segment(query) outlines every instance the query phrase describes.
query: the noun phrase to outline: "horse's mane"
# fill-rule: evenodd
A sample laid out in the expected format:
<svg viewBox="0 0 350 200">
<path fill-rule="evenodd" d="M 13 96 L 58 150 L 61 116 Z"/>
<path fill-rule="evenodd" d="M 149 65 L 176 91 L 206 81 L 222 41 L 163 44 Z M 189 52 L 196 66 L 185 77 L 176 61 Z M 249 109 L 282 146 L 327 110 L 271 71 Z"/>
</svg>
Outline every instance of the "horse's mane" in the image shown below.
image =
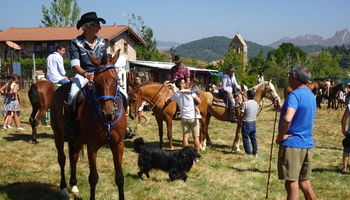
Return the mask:
<svg viewBox="0 0 350 200">
<path fill-rule="evenodd" d="M 251 90 L 253 89 L 253 91 L 256 91 L 259 86 L 263 84 L 265 85 L 266 84 L 270 82 L 268 81 L 264 81 L 256 85 L 251 88 L 248 89 Z"/>
<path fill-rule="evenodd" d="M 147 82 L 144 82 L 138 85 L 134 88 L 134 90 L 139 89 L 141 87 L 145 87 L 145 88 L 149 87 L 162 86 L 163 86 L 163 84 L 156 82 L 151 81 Z"/>
</svg>

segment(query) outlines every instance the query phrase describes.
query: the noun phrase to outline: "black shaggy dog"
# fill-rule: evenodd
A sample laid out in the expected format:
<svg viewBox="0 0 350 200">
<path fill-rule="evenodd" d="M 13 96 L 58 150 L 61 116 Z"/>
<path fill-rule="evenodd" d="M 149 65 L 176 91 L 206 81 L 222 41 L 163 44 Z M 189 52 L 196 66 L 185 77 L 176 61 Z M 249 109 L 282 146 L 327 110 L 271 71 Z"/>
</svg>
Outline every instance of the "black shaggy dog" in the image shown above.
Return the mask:
<svg viewBox="0 0 350 200">
<path fill-rule="evenodd" d="M 169 177 L 171 181 L 179 179 L 186 181 L 187 177 L 186 173 L 189 172 L 192 167 L 194 162 L 196 162 L 196 158 L 200 158 L 201 156 L 195 148 L 191 146 L 187 146 L 182 149 L 178 150 L 164 150 L 156 148 L 148 148 L 143 144 L 145 144 L 143 138 L 136 138 L 134 141 L 134 150 L 139 154 L 138 161 L 138 165 L 140 169 L 138 176 L 142 179 L 142 175 L 145 174 L 150 179 L 149 172 L 152 169 L 159 169 L 166 172 L 169 172 Z"/>
</svg>

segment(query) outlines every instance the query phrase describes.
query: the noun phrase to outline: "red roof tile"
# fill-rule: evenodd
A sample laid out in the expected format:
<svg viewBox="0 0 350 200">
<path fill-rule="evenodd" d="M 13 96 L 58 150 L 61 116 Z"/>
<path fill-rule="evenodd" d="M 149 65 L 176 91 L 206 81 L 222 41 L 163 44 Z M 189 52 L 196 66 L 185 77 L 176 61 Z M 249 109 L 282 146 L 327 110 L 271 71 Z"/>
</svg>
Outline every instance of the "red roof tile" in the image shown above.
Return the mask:
<svg viewBox="0 0 350 200">
<path fill-rule="evenodd" d="M 76 27 L 36 27 L 32 28 L 10 28 L 0 32 L 0 41 L 52 41 L 59 40 L 57 41 L 66 40 L 70 40 L 75 38 L 83 32 L 81 29 L 77 31 Z M 101 37 L 105 39 L 110 40 L 127 30 L 129 30 L 131 34 L 135 36 L 141 43 L 146 44 L 144 40 L 137 34 L 127 25 L 118 25 L 114 26 L 100 26 L 102 27 L 98 34 Z"/>
</svg>

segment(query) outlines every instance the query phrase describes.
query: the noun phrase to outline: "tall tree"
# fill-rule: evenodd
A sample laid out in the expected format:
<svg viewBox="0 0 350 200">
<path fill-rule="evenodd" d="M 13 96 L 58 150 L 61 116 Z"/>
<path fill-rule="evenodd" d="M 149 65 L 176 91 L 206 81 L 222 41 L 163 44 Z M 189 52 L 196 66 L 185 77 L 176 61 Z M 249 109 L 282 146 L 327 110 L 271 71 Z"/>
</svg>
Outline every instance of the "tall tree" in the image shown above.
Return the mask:
<svg viewBox="0 0 350 200">
<path fill-rule="evenodd" d="M 298 47 L 296 47 L 291 43 L 284 43 L 280 45 L 278 49 L 272 50 L 268 53 L 267 59 L 268 61 L 272 61 L 273 60 L 283 68 L 289 70 L 293 66 L 297 64 L 301 64 L 305 63 L 307 54 Z"/>
<path fill-rule="evenodd" d="M 127 13 L 128 22 L 129 26 L 131 26 L 135 32 L 141 36 L 143 40 L 147 43 L 146 46 L 140 45 L 136 48 L 137 54 L 137 59 L 140 60 L 154 60 L 159 61 L 160 57 L 160 56 L 157 50 L 157 44 L 154 38 L 153 37 L 153 31 L 150 27 L 146 26 L 141 16 L 140 15 L 136 16 L 137 15 L 133 14 L 132 13 L 130 17 Z"/>
<path fill-rule="evenodd" d="M 51 2 L 51 6 L 48 10 L 43 4 L 42 6 L 43 20 L 41 20 L 42 24 L 46 27 L 58 27 L 75 26 L 77 22 L 79 19 L 80 12 L 81 10 L 76 1 L 77 0 L 53 0 L 53 2 Z"/>
<path fill-rule="evenodd" d="M 322 52 L 316 55 L 309 66 L 308 66 L 310 69 L 312 73 L 312 77 L 315 78 L 324 78 L 331 77 L 329 78 L 336 77 L 345 77 L 345 74 L 343 70 L 339 65 L 339 62 L 341 58 L 341 55 L 337 55 L 333 57 L 330 52 L 326 51 L 322 51 Z"/>
</svg>

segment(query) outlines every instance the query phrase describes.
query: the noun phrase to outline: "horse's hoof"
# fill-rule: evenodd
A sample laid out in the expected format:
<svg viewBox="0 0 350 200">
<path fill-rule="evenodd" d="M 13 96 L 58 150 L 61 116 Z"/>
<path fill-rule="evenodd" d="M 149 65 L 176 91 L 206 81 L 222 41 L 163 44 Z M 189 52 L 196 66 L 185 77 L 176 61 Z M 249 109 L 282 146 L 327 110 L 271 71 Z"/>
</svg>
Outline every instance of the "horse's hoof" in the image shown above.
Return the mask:
<svg viewBox="0 0 350 200">
<path fill-rule="evenodd" d="M 73 186 L 71 190 L 72 193 L 75 194 L 79 194 L 79 191 L 77 186 Z"/>
<path fill-rule="evenodd" d="M 30 142 L 34 144 L 38 144 L 40 143 L 36 140 L 32 140 L 31 138 Z"/>
</svg>

